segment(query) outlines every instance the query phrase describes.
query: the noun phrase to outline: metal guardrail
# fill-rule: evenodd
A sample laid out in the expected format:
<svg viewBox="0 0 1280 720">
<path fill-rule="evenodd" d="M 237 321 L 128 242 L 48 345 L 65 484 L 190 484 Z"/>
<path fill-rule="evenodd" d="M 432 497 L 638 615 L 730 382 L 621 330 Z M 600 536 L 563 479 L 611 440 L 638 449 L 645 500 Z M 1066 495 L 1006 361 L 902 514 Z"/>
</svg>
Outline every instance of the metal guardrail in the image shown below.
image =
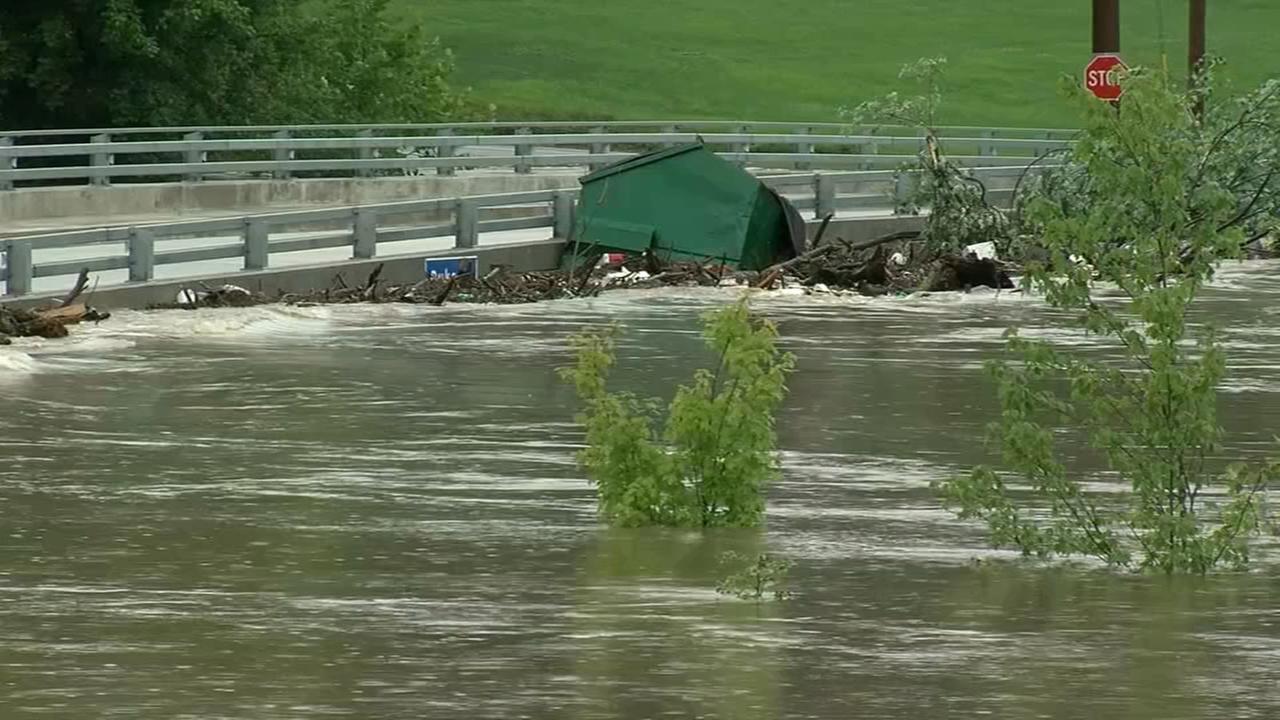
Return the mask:
<svg viewBox="0 0 1280 720">
<path fill-rule="evenodd" d="M 283 254 L 328 248 L 351 247 L 351 259 L 373 259 L 391 243 L 453 236 L 455 249 L 477 248 L 482 233 L 550 227 L 553 238 L 570 238 L 574 223 L 578 190 L 553 190 L 399 202 L 251 215 L 240 217 L 70 231 L 11 237 L 2 244 L 8 261 L 0 270 L 9 297 L 30 294 L 34 278 L 74 275 L 87 268 L 91 272 L 127 269 L 130 283 L 153 280 L 157 266 L 242 257 L 245 272 L 271 268 L 271 259 Z M 843 211 L 896 213 L 909 189 L 895 170 L 766 176 L 761 179 L 802 210 L 812 210 L 815 219 Z M 974 174 L 998 196 L 1006 196 L 1028 169 L 1025 164 L 974 169 Z M 36 262 L 36 252 L 52 249 L 94 248 L 114 245 L 110 252 L 98 257 Z M 181 240 L 217 241 L 200 247 L 157 251 L 156 241 Z M 421 217 L 447 216 L 446 220 L 422 222 Z"/>
<path fill-rule="evenodd" d="M 263 175 L 282 180 L 302 173 L 312 176 L 365 176 L 380 172 L 455 174 L 460 169 L 501 169 L 528 174 L 538 167 L 598 168 L 645 150 L 701 140 L 735 163 L 761 169 L 809 170 L 814 169 L 855 170 L 893 167 L 917 152 L 923 140 L 917 131 L 898 128 L 852 129 L 836 124 L 753 123 L 722 121 L 596 123 L 571 122 L 544 124 L 486 123 L 443 125 L 352 125 L 141 128 L 78 130 L 0 131 L 0 191 L 35 183 L 88 183 L 102 185 L 124 179 L 202 181 L 218 175 Z M 1006 165 L 1010 158 L 1038 156 L 1069 146 L 1074 130 L 959 127 L 941 129 L 957 159 L 976 165 Z"/>
<path fill-rule="evenodd" d="M 155 127 L 40 129 L 0 131 L 0 137 L 30 138 L 101 135 L 164 135 L 257 133 L 336 132 L 345 134 L 419 132 L 434 134 L 480 134 L 488 132 L 532 133 L 537 134 L 567 130 L 587 130 L 597 133 L 631 132 L 641 129 L 675 132 L 730 131 L 739 132 L 824 132 L 836 134 L 872 132 L 872 126 L 852 127 L 846 123 L 824 122 L 783 122 L 731 120 L 679 120 L 613 121 L 585 120 L 581 121 L 348 124 L 187 126 Z M 990 132 L 996 137 L 1018 138 L 1069 139 L 1078 132 L 1072 129 L 965 126 L 942 126 L 937 129 L 942 137 L 975 135 Z M 876 130 L 899 135 L 903 129 L 917 135 L 917 130 L 905 126 L 877 125 Z"/>
</svg>

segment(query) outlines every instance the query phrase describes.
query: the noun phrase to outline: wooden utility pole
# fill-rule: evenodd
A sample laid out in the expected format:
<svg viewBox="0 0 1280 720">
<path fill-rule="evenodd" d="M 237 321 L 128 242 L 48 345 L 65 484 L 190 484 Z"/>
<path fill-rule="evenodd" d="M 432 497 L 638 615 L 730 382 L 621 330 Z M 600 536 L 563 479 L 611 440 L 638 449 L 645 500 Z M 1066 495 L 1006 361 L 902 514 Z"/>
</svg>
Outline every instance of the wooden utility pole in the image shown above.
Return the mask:
<svg viewBox="0 0 1280 720">
<path fill-rule="evenodd" d="M 1110 53 L 1117 53 L 1121 50 L 1120 37 L 1120 23 L 1119 0 L 1092 0 L 1093 11 L 1092 28 L 1093 54 Z"/>
<path fill-rule="evenodd" d="M 1188 85 L 1194 89 L 1202 72 L 1206 51 L 1207 0 L 1190 0 L 1189 7 L 1188 76 Z M 1194 110 L 1196 118 L 1202 118 L 1204 113 L 1204 103 L 1203 96 L 1198 96 L 1195 103 Z"/>
</svg>

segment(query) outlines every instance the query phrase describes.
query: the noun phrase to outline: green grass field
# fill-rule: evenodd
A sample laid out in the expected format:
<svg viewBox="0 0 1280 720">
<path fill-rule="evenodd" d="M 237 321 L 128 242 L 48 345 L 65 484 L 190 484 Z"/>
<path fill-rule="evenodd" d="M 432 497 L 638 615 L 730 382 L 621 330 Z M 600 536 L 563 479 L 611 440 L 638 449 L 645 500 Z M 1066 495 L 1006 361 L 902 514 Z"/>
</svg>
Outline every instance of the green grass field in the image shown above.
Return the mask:
<svg viewBox="0 0 1280 720">
<path fill-rule="evenodd" d="M 1089 4 L 1088 0 L 609 0 L 396 0 L 400 10 L 423 22 L 457 52 L 461 79 L 508 118 L 568 118 L 653 119 L 683 118 L 820 121 L 836 120 L 836 108 L 896 89 L 898 67 L 920 56 L 945 55 L 950 62 L 944 123 L 1052 127 L 1073 124 L 1073 115 L 1057 94 L 1057 80 L 1063 73 L 1079 74 L 1090 56 Z M 1226 57 L 1239 84 L 1280 74 L 1280 56 L 1272 39 L 1280 24 L 1280 3 L 1275 0 L 1218 0 L 1210 4 L 1210 51 Z M 1124 0 L 1123 34 L 1127 60 L 1145 64 L 1159 63 L 1163 46 L 1173 69 L 1184 67 L 1187 0 Z"/>
</svg>

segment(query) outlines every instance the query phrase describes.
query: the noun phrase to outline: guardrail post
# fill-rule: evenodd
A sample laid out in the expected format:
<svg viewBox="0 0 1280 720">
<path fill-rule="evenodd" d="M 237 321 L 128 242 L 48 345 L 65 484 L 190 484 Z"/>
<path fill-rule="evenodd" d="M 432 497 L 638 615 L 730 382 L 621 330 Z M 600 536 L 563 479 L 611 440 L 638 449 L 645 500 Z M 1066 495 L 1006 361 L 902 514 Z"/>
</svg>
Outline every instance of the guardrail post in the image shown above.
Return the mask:
<svg viewBox="0 0 1280 720">
<path fill-rule="evenodd" d="M 246 219 L 244 235 L 244 267 L 245 271 L 256 270 L 262 270 L 268 268 L 269 244 L 269 230 L 267 225 L 264 221 Z"/>
<path fill-rule="evenodd" d="M 378 219 L 376 210 L 367 208 L 359 208 L 355 211 L 353 241 L 353 259 L 366 259 L 373 258 L 376 254 L 377 231 Z"/>
<path fill-rule="evenodd" d="M 478 244 L 479 207 L 474 200 L 462 199 L 458 201 L 456 212 L 456 237 L 455 248 L 475 248 Z"/>
<path fill-rule="evenodd" d="M 436 158 L 453 158 L 456 154 L 456 150 L 454 146 L 450 145 L 440 145 L 436 147 Z M 452 176 L 456 174 L 456 168 L 452 166 L 441 165 L 437 167 L 437 174 L 440 176 Z M 452 129 L 447 128 L 443 128 L 436 133 L 438 137 L 450 137 L 454 135 Z"/>
<path fill-rule="evenodd" d="M 14 138 L 0 135 L 0 191 L 12 190 L 14 186 L 9 174 L 16 168 L 16 158 L 9 157 L 5 151 L 5 149 L 14 146 Z"/>
<path fill-rule="evenodd" d="M 516 158 L 525 157 L 530 157 L 533 153 L 533 145 L 525 143 L 519 143 L 515 145 L 514 151 Z M 515 165 L 515 172 L 519 174 L 528 174 L 533 170 L 530 164 L 517 161 Z M 531 135 L 531 130 L 528 128 L 518 128 L 515 134 L 519 136 L 524 136 Z"/>
<path fill-rule="evenodd" d="M 110 153 L 102 152 L 93 152 L 90 156 L 90 165 L 93 167 L 108 167 L 114 163 L 114 157 Z M 109 175 L 94 175 L 91 179 L 91 184 L 95 185 L 104 186 L 111 184 Z M 98 134 L 91 137 L 90 142 L 94 144 L 103 144 L 112 142 L 110 134 Z"/>
<path fill-rule="evenodd" d="M 983 140 L 979 148 L 979 154 L 982 156 L 998 156 L 998 151 L 994 144 L 990 141 L 993 137 L 993 131 L 989 129 L 981 131 L 980 136 Z"/>
<path fill-rule="evenodd" d="M 816 174 L 815 179 L 815 218 L 821 219 L 835 212 L 836 187 L 834 178 L 824 174 Z"/>
<path fill-rule="evenodd" d="M 184 154 L 184 162 L 189 165 L 198 165 L 204 163 L 207 159 L 207 152 L 196 149 L 187 149 Z M 188 133 L 183 136 L 183 140 L 189 142 L 198 142 L 204 139 L 204 133 L 197 131 Z M 198 182 L 202 180 L 202 175 L 198 171 L 185 174 L 183 179 L 187 182 Z"/>
<path fill-rule="evenodd" d="M 128 262 L 128 276 L 130 282 L 144 282 L 154 279 L 155 256 L 154 251 L 154 235 L 150 230 L 135 227 L 130 229 L 127 242 Z"/>
<path fill-rule="evenodd" d="M 590 145 L 590 154 L 594 155 L 599 154 L 607 154 L 611 152 L 610 144 L 606 142 L 597 142 Z M 603 136 L 607 134 L 607 129 L 604 127 L 597 127 L 590 130 L 591 134 Z M 593 171 L 604 167 L 605 163 L 593 162 L 589 164 L 589 169 Z"/>
<path fill-rule="evenodd" d="M 273 160 L 278 163 L 284 163 L 294 160 L 296 156 L 295 152 L 291 149 L 287 145 L 276 147 L 273 151 Z M 289 179 L 292 175 L 291 171 L 284 169 L 278 169 L 272 172 L 274 179 Z M 278 140 L 283 141 L 288 141 L 293 136 L 290 130 L 282 130 L 274 133 L 273 137 Z"/>
<path fill-rule="evenodd" d="M 26 241 L 10 241 L 7 245 L 7 295 L 24 295 L 31 291 L 33 273 L 32 250 L 30 242 Z"/>
<path fill-rule="evenodd" d="M 356 149 L 357 160 L 370 160 L 374 159 L 374 148 L 366 145 L 362 145 Z M 372 129 L 363 129 L 356 133 L 356 138 L 372 138 L 374 135 Z M 369 168 L 359 168 L 356 172 L 356 177 L 369 177 L 373 174 Z"/>
<path fill-rule="evenodd" d="M 673 126 L 664 126 L 661 131 L 665 134 L 673 135 L 679 132 L 678 126 L 671 125 Z M 677 143 L 675 142 L 664 142 L 659 145 L 663 148 L 668 148 L 675 147 Z"/>
<path fill-rule="evenodd" d="M 903 172 L 898 172 L 894 177 L 893 198 L 894 204 L 893 215 L 900 215 L 910 199 L 913 181 L 913 177 L 909 173 Z"/>
<path fill-rule="evenodd" d="M 570 240 L 574 224 L 574 197 L 571 191 L 557 191 L 553 197 L 553 234 L 556 239 Z"/>
<path fill-rule="evenodd" d="M 750 144 L 743 142 L 739 142 L 731 144 L 731 152 L 739 154 L 746 154 L 751 151 Z M 734 129 L 735 134 L 745 135 L 748 131 L 748 127 L 741 126 Z M 747 160 L 743 158 L 736 162 L 741 167 L 747 167 Z"/>
<path fill-rule="evenodd" d="M 815 153 L 816 148 L 814 143 L 805 141 L 797 141 L 796 146 L 797 152 L 801 154 L 810 155 Z M 796 170 L 808 170 L 812 169 L 812 163 L 800 161 L 796 163 Z M 798 132 L 803 135 L 813 135 L 813 128 L 805 127 Z"/>
</svg>

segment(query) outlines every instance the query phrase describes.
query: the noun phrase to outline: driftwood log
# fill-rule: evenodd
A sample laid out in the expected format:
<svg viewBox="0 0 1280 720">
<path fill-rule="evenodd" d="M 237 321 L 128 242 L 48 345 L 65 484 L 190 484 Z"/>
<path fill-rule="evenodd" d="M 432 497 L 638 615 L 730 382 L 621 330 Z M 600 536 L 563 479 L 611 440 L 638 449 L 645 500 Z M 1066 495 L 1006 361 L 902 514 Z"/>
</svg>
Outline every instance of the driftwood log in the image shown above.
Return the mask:
<svg viewBox="0 0 1280 720">
<path fill-rule="evenodd" d="M 88 287 L 90 277 L 87 269 L 82 269 L 72 289 L 56 306 L 36 309 L 19 309 L 0 306 L 0 345 L 10 344 L 12 337 L 38 337 L 51 339 L 65 337 L 69 334 L 66 326 L 87 322 L 95 322 L 108 319 L 110 315 L 77 301 Z"/>
<path fill-rule="evenodd" d="M 107 319 L 110 315 L 81 304 L 70 305 L 40 310 L 12 309 L 0 307 L 0 337 L 27 337 L 60 338 L 68 335 L 67 326 L 87 321 L 99 321 Z"/>
</svg>

